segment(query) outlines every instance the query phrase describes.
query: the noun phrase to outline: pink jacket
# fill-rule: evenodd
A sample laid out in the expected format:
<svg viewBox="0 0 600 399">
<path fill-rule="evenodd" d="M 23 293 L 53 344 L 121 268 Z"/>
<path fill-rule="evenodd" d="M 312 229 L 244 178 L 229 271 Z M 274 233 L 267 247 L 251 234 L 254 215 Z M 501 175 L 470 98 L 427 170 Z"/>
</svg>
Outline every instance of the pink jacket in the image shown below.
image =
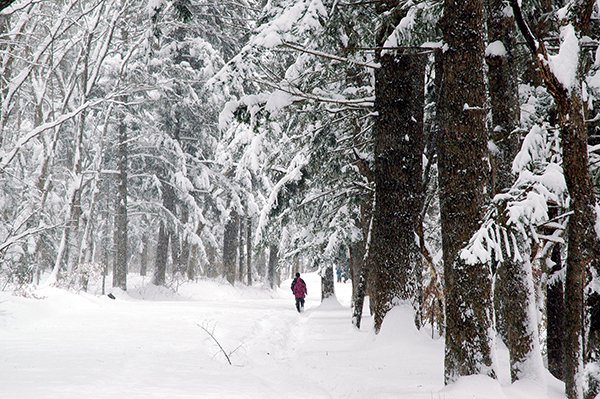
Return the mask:
<svg viewBox="0 0 600 399">
<path fill-rule="evenodd" d="M 307 292 L 307 288 L 304 282 L 301 278 L 298 278 L 293 288 L 293 292 L 296 298 L 304 298 Z"/>
</svg>

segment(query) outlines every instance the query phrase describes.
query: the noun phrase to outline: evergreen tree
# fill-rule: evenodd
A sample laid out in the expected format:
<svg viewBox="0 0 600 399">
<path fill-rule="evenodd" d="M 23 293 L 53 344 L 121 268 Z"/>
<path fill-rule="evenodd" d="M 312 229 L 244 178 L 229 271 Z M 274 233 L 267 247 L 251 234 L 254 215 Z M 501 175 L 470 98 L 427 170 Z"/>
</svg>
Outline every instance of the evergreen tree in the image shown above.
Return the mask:
<svg viewBox="0 0 600 399">
<path fill-rule="evenodd" d="M 477 0 L 461 2 L 446 0 L 444 4 L 444 18 L 440 21 L 446 47 L 443 52 L 443 86 L 440 101 L 440 109 L 444 122 L 438 147 L 440 178 L 441 219 L 446 300 L 446 318 L 445 381 L 449 384 L 464 375 L 483 374 L 496 378 L 492 311 L 492 279 L 490 267 L 484 263 L 468 264 L 460 256 L 460 251 L 478 229 L 478 225 L 483 218 L 483 208 L 486 202 L 486 194 L 489 190 L 487 168 L 486 94 L 484 76 L 484 49 L 483 2 Z"/>
</svg>

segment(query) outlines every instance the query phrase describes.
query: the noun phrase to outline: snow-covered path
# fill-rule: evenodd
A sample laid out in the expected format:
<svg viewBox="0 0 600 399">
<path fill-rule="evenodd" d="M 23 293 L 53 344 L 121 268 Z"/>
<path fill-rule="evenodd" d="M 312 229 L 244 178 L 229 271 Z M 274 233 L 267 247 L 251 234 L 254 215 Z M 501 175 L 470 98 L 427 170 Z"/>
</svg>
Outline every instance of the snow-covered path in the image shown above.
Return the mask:
<svg viewBox="0 0 600 399">
<path fill-rule="evenodd" d="M 552 390 L 531 395 L 537 388 L 505 388 L 504 392 L 514 391 L 515 395 L 506 396 L 498 383 L 477 379 L 440 392 L 443 387 L 443 341 L 428 338 L 425 332 L 415 330 L 409 309 L 397 309 L 387 318 L 381 333 L 377 337 L 368 328 L 360 332 L 351 326 L 349 303 L 350 284 L 337 285 L 339 301 L 334 299 L 319 303 L 320 283 L 317 275 L 306 275 L 309 291 L 306 313 L 297 314 L 287 280 L 277 292 L 207 281 L 181 286 L 176 294 L 147 284 L 116 294 L 117 300 L 86 294 L 75 294 L 56 289 L 39 290 L 36 294 L 46 296 L 44 300 L 24 299 L 0 292 L 0 399 L 165 398 L 274 398 L 424 398 L 559 398 L 563 396 Z M 217 345 L 201 326 L 210 330 L 231 358 L 231 366 Z M 363 324 L 371 325 L 369 318 Z"/>
</svg>

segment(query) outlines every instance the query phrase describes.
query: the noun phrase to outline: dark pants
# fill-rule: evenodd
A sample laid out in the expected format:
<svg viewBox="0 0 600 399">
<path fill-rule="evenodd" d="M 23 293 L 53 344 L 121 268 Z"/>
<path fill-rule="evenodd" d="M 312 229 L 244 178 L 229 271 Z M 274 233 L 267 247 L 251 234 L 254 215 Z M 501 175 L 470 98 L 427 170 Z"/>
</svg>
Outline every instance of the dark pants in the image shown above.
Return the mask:
<svg viewBox="0 0 600 399">
<path fill-rule="evenodd" d="M 296 298 L 296 307 L 299 313 L 304 307 L 305 299 L 303 298 Z"/>
</svg>

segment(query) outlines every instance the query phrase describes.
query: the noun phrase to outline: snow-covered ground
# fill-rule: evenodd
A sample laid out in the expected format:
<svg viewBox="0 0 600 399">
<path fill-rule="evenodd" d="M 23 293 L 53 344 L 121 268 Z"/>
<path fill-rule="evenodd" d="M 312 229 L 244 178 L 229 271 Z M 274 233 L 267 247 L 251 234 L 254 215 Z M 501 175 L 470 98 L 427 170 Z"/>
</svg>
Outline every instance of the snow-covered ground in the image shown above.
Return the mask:
<svg viewBox="0 0 600 399">
<path fill-rule="evenodd" d="M 34 294 L 43 299 L 26 299 L 0 291 L 0 399 L 69 399 L 108 398 L 112 399 L 161 398 L 258 398 L 262 399 L 301 398 L 355 398 L 466 399 L 478 398 L 501 399 L 564 399 L 562 384 L 548 376 L 547 388 L 532 382 L 509 383 L 506 349 L 499 351 L 503 371 L 498 382 L 479 376 L 464 378 L 449 387 L 443 387 L 443 339 L 432 340 L 426 331 L 416 331 L 410 310 L 397 308 L 387 317 L 381 333 L 375 336 L 370 327 L 372 320 L 367 317 L 361 332 L 351 326 L 349 305 L 351 284 L 336 284 L 337 297 L 320 304 L 320 280 L 316 274 L 306 274 L 308 295 L 305 314 L 296 313 L 288 279 L 276 292 L 258 287 L 233 286 L 210 280 L 183 284 L 176 292 L 152 286 L 130 275 L 128 292 L 114 292 L 116 299 L 83 293 L 77 294 L 54 288 L 39 289 Z M 231 366 L 218 345 L 222 346 L 232 362 Z M 202 327 L 213 333 L 216 343 Z"/>
</svg>

